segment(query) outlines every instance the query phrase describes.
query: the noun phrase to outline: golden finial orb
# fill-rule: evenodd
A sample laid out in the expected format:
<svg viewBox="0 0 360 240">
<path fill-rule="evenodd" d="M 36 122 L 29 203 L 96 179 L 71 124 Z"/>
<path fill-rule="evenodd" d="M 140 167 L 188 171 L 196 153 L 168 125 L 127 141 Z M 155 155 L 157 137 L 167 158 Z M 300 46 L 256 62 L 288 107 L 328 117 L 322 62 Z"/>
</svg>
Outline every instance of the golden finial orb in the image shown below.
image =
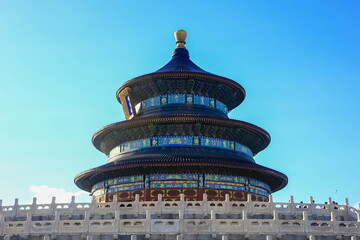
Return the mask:
<svg viewBox="0 0 360 240">
<path fill-rule="evenodd" d="M 185 42 L 187 34 L 186 31 L 182 30 L 178 30 L 174 32 L 174 36 L 176 41 L 176 48 L 186 48 L 185 46 L 186 42 Z"/>
</svg>

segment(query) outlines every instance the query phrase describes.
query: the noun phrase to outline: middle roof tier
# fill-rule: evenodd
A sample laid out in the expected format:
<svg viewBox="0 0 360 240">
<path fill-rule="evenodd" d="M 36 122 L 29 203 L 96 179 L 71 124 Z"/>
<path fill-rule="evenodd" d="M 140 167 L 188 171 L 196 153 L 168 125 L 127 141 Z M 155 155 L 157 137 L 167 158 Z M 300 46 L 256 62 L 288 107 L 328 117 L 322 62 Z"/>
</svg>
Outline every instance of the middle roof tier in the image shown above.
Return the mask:
<svg viewBox="0 0 360 240">
<path fill-rule="evenodd" d="M 116 123 L 105 126 L 96 132 L 93 137 L 93 143 L 96 148 L 107 155 L 109 155 L 111 150 L 124 143 L 141 139 L 148 139 L 154 137 L 163 137 L 167 136 L 172 137 L 180 136 L 205 137 L 231 141 L 245 146 L 251 150 L 252 154 L 256 154 L 267 147 L 270 142 L 270 135 L 263 129 L 247 122 L 236 120 L 220 118 L 192 117 L 178 117 L 146 118 L 144 117 Z"/>
</svg>

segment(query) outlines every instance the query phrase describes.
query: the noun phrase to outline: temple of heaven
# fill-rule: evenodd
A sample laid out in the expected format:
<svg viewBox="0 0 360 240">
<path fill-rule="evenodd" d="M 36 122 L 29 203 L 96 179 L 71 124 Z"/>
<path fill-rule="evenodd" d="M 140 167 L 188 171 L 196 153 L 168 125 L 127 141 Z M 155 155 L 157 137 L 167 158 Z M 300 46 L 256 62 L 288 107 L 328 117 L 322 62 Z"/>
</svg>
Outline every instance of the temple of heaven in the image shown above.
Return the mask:
<svg viewBox="0 0 360 240">
<path fill-rule="evenodd" d="M 202 200 L 205 192 L 209 201 L 223 201 L 228 193 L 230 200 L 245 201 L 251 196 L 251 201 L 268 201 L 270 194 L 283 188 L 287 183 L 287 177 L 282 173 L 260 165 L 255 162 L 253 157 L 268 146 L 270 142 L 270 135 L 264 130 L 250 123 L 228 118 L 228 112 L 242 103 L 245 97 L 245 89 L 233 80 L 210 73 L 202 69 L 190 60 L 188 51 L 185 46 L 186 31 L 180 30 L 175 32 L 176 47 L 169 62 L 157 71 L 136 77 L 124 83 L 116 92 L 116 96 L 123 108 L 126 120 L 105 126 L 95 133 L 92 140 L 95 147 L 108 156 L 107 164 L 82 172 L 75 177 L 75 184 L 80 188 L 91 193 L 96 202 L 105 202 L 112 201 L 115 194 L 118 201 L 133 201 L 138 194 L 141 201 L 157 201 L 160 193 L 164 201 L 179 200 L 181 194 L 187 201 Z"/>
</svg>

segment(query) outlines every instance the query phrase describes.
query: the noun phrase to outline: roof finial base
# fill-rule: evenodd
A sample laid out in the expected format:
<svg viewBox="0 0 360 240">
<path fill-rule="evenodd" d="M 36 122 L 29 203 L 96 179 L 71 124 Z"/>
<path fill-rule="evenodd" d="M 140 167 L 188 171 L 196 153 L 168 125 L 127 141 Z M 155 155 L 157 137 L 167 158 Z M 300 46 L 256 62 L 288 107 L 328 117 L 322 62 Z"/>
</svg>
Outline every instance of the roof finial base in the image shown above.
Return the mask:
<svg viewBox="0 0 360 240">
<path fill-rule="evenodd" d="M 187 34 L 186 31 L 182 30 L 176 30 L 178 31 L 174 32 L 174 36 L 176 41 L 176 48 L 186 48 L 185 46 L 186 42 L 185 42 Z"/>
</svg>

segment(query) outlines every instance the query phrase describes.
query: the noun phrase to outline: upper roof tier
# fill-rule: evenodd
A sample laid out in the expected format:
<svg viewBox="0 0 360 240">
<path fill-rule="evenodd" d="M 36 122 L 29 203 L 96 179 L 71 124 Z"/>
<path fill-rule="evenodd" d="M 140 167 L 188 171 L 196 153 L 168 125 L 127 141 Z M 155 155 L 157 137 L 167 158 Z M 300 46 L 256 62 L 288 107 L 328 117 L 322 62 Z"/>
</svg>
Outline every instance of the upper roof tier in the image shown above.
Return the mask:
<svg viewBox="0 0 360 240">
<path fill-rule="evenodd" d="M 240 105 L 245 97 L 245 91 L 243 87 L 233 80 L 210 73 L 202 69 L 190 60 L 189 53 L 185 46 L 186 31 L 180 30 L 175 32 L 176 43 L 176 47 L 172 54 L 172 58 L 168 63 L 158 70 L 152 73 L 146 74 L 132 79 L 120 86 L 116 93 L 118 101 L 123 105 L 124 111 L 127 119 L 137 115 L 136 106 L 146 100 L 155 97 L 166 94 L 190 94 L 212 98 L 226 105 L 228 111 Z M 133 116 L 128 116 L 132 114 Z"/>
<path fill-rule="evenodd" d="M 172 55 L 172 60 L 164 66 L 155 72 L 156 73 L 169 72 L 195 72 L 209 74 L 212 74 L 206 71 L 205 71 L 192 62 L 189 57 L 189 53 L 185 46 L 186 42 L 185 42 L 187 34 L 185 30 L 179 30 L 174 33 L 174 35 L 176 42 L 176 47 Z"/>
<path fill-rule="evenodd" d="M 189 51 L 185 48 L 177 48 L 173 51 L 172 58 L 165 66 L 154 72 L 155 73 L 179 72 L 191 72 L 207 74 L 212 74 L 202 69 L 190 60 Z"/>
</svg>

